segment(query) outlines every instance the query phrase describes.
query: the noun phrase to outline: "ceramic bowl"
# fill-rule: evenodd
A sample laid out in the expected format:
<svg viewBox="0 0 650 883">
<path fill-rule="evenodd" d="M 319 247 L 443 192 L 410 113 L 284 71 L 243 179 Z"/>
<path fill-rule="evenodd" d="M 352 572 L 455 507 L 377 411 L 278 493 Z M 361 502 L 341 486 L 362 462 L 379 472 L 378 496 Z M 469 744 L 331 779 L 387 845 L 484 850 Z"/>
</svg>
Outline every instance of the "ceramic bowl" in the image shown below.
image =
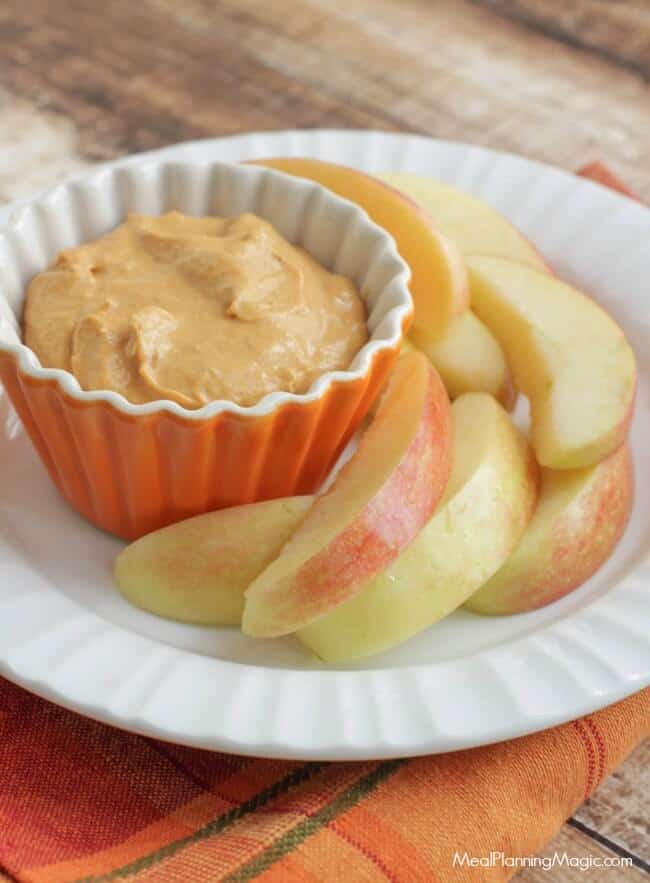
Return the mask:
<svg viewBox="0 0 650 883">
<path fill-rule="evenodd" d="M 414 310 L 408 288 L 409 272 L 391 237 L 358 207 L 315 184 L 264 168 L 218 162 L 197 163 L 147 160 L 119 168 L 104 168 L 61 185 L 20 207 L 0 236 L 0 377 L 55 485 L 71 505 L 94 524 L 127 540 L 186 517 L 227 506 L 315 491 L 370 408 L 395 359 Z M 37 356 L 21 341 L 21 319 L 27 282 L 50 265 L 59 251 L 98 238 L 118 225 L 130 211 L 156 215 L 174 209 L 193 215 L 231 216 L 251 211 L 271 222 L 289 241 L 305 248 L 323 266 L 354 279 L 366 303 L 369 339 L 346 370 L 324 373 L 303 395 L 274 391 L 249 408 L 219 399 L 193 411 L 167 400 L 135 405 L 113 391 L 83 390 L 70 372 L 41 367 Z"/>
</svg>

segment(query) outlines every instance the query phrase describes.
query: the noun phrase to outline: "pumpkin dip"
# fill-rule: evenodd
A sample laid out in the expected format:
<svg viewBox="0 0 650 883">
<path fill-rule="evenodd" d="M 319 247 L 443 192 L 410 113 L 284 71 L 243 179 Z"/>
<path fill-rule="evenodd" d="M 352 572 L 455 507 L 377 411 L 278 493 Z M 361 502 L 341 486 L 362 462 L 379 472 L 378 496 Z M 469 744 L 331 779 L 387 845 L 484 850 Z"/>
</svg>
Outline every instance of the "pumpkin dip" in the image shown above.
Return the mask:
<svg viewBox="0 0 650 883">
<path fill-rule="evenodd" d="M 328 272 L 304 251 L 290 244 L 266 221 L 250 213 L 231 219 L 213 217 L 195 218 L 172 212 L 156 217 L 131 214 L 123 224 L 101 239 L 60 253 L 53 266 L 30 281 L 24 315 L 24 342 L 35 352 L 43 366 L 71 371 L 84 389 L 115 390 L 136 404 L 166 398 L 193 409 L 218 398 L 250 406 L 272 391 L 304 393 L 323 372 L 347 368 L 368 337 L 363 300 L 354 284 L 347 278 Z"/>
</svg>

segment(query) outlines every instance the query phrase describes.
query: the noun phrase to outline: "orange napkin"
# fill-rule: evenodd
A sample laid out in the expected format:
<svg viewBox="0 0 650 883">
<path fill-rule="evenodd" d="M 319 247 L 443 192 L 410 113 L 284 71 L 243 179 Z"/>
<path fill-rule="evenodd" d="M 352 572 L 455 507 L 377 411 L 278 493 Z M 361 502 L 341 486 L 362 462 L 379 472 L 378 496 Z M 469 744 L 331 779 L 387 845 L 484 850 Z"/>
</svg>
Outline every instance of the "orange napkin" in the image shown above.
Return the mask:
<svg viewBox="0 0 650 883">
<path fill-rule="evenodd" d="M 259 880 L 268 883 L 421 883 L 507 880 L 514 870 L 499 863 L 491 870 L 454 865 L 454 852 L 480 858 L 502 850 L 506 856 L 534 855 L 602 780 L 650 731 L 650 689 L 605 710 L 545 732 L 483 748 L 409 760 L 343 763 L 302 763 L 260 760 L 210 753 L 128 734 L 69 713 L 0 679 L 0 865 L 14 880 L 54 883 L 82 880 L 186 881 L 192 883 Z"/>
<path fill-rule="evenodd" d="M 650 688 L 602 711 L 545 732 L 483 748 L 424 758 L 352 763 L 295 763 L 215 754 L 121 732 L 65 711 L 0 678 L 0 880 L 57 883 L 80 881 L 262 881 L 266 883 L 375 883 L 453 883 L 507 880 L 515 870 L 498 860 L 489 868 L 474 869 L 453 860 L 456 852 L 480 859 L 495 851 L 511 858 L 532 855 L 552 838 L 562 823 L 650 731 Z M 609 171 L 591 167 L 588 174 L 612 186 Z"/>
</svg>

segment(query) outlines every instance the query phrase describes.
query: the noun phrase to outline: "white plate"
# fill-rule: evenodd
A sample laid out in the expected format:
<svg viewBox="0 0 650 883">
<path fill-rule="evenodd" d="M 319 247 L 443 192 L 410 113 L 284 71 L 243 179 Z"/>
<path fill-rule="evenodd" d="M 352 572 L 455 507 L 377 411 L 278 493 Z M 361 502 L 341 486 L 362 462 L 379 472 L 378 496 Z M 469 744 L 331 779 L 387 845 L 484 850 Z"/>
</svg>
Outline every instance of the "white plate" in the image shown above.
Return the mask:
<svg viewBox="0 0 650 883">
<path fill-rule="evenodd" d="M 309 658 L 294 639 L 256 642 L 232 630 L 211 630 L 165 622 L 130 607 L 111 586 L 111 562 L 122 544 L 90 527 L 58 498 L 4 398 L 0 405 L 0 674 L 57 703 L 119 727 L 191 745 L 247 754 L 293 758 L 350 759 L 422 754 L 475 746 L 536 731 L 602 707 L 650 684 L 650 632 L 648 625 L 650 489 L 650 212 L 627 198 L 548 166 L 479 148 L 413 136 L 372 132 L 296 131 L 245 135 L 165 148 L 166 156 L 229 160 L 291 154 L 325 158 L 370 170 L 407 171 L 439 177 L 490 202 L 523 230 L 560 274 L 591 292 L 622 324 L 639 357 L 640 381 L 632 437 L 637 469 L 637 501 L 631 523 L 613 558 L 584 587 L 541 611 L 513 617 L 482 618 L 461 610 L 396 650 L 344 669 L 328 670 Z"/>
</svg>

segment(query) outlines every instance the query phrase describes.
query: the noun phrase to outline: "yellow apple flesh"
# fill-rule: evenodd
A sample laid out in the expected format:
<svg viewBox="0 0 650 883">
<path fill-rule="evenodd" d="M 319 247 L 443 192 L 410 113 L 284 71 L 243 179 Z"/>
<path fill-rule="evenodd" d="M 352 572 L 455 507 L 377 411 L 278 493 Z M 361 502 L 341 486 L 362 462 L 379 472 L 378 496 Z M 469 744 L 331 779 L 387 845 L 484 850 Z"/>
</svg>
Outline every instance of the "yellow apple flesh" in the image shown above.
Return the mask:
<svg viewBox="0 0 650 883">
<path fill-rule="evenodd" d="M 505 258 L 520 262 L 543 271 L 547 268 L 542 256 L 514 226 L 488 204 L 465 192 L 432 178 L 410 174 L 390 173 L 377 176 L 382 180 L 399 190 L 419 204 L 445 236 L 455 244 L 463 255 L 486 255 Z"/>
<path fill-rule="evenodd" d="M 299 631 L 297 636 L 321 658 L 330 662 L 342 662 L 380 652 L 402 642 L 446 616 L 459 606 L 502 565 L 518 542 L 534 510 L 538 487 L 538 469 L 527 441 L 515 427 L 504 409 L 488 394 L 474 393 L 461 396 L 452 404 L 452 471 L 443 502 L 412 544 L 386 569 L 372 580 L 361 592 L 325 616 Z"/>
<path fill-rule="evenodd" d="M 220 510 L 185 520 L 146 535 L 124 549 L 116 561 L 114 572 L 115 581 L 124 597 L 133 604 L 156 615 L 185 622 L 207 625 L 239 625 L 244 607 L 244 589 L 278 554 L 305 515 L 314 500 L 311 496 L 278 499 Z"/>
<path fill-rule="evenodd" d="M 624 532 L 633 504 L 633 468 L 628 444 L 624 444 L 607 458 L 594 466 L 576 470 L 542 470 L 540 495 L 537 508 L 520 542 L 504 564 L 466 603 L 467 609 L 484 614 L 511 614 L 534 610 L 560 598 L 586 581 L 607 560 Z"/>
<path fill-rule="evenodd" d="M 547 269 L 541 256 L 513 225 L 487 204 L 469 194 L 429 177 L 398 173 L 379 175 L 381 179 L 415 201 L 430 217 L 448 239 L 455 244 L 463 255 L 485 254 L 510 258 L 543 270 Z M 430 359 L 439 372 L 452 399 L 466 392 L 486 392 L 495 396 L 509 411 L 514 405 L 517 397 L 512 375 L 500 345 L 486 326 L 468 309 L 453 318 L 444 332 L 436 337 L 417 328 L 410 333 L 412 340 Z"/>
<path fill-rule="evenodd" d="M 612 318 L 590 298 L 560 280 L 517 263 L 498 258 L 468 257 L 473 309 L 501 343 L 513 373 L 515 384 L 530 400 L 533 444 L 539 463 L 546 467 L 560 469 L 582 468 L 597 463 L 617 448 L 625 439 L 633 409 L 636 379 L 636 368 L 634 355 L 622 331 Z"/>
<path fill-rule="evenodd" d="M 451 466 L 450 406 L 447 394 L 435 370 L 420 352 L 401 354 L 380 400 L 373 421 L 362 436 L 357 451 L 339 473 L 329 490 L 318 498 L 279 556 L 254 580 L 247 591 L 242 626 L 243 632 L 256 637 L 271 637 L 294 632 L 356 594 L 376 574 L 387 567 L 416 536 L 436 508 L 447 484 Z"/>
<path fill-rule="evenodd" d="M 400 253 L 411 269 L 412 275 L 410 286 L 415 306 L 413 326 L 429 339 L 444 333 L 452 318 L 467 309 L 469 301 L 467 275 L 462 258 L 455 245 L 442 235 L 426 212 L 408 197 L 376 178 L 351 168 L 317 160 L 302 158 L 272 158 L 255 160 L 255 164 L 272 168 L 294 176 L 313 180 L 344 198 L 356 203 L 367 212 L 370 218 L 389 232 L 394 238 Z"/>
<path fill-rule="evenodd" d="M 485 324 L 481 322 L 470 309 L 453 319 L 445 333 L 437 339 L 429 340 L 413 331 L 410 336 L 411 342 L 427 355 L 438 371 L 452 400 L 467 392 L 484 392 L 494 396 L 508 410 L 513 409 L 517 396 L 514 381 L 501 346 Z"/>
</svg>

